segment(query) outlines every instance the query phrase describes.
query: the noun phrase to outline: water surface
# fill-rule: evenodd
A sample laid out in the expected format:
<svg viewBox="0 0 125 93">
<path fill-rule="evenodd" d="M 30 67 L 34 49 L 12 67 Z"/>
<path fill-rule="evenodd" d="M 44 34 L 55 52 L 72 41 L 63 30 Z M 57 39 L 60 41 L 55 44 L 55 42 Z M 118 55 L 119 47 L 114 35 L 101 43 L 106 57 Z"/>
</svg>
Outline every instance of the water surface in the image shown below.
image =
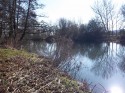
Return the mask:
<svg viewBox="0 0 125 93">
<path fill-rule="evenodd" d="M 69 44 L 65 42 L 62 44 L 55 43 L 49 44 L 45 42 L 36 42 L 30 41 L 26 43 L 24 48 L 31 52 L 32 52 L 36 53 L 40 55 L 44 55 L 48 57 L 51 57 L 56 62 L 56 66 L 58 66 L 58 67 L 66 72 L 68 72 L 71 76 L 77 80 L 82 81 L 86 80 L 89 84 L 89 86 L 93 91 L 93 93 L 125 93 L 125 51 L 125 47 L 119 44 L 113 43 L 92 44 L 86 44 L 78 45 L 80 44 L 75 45 L 73 44 Z"/>
</svg>

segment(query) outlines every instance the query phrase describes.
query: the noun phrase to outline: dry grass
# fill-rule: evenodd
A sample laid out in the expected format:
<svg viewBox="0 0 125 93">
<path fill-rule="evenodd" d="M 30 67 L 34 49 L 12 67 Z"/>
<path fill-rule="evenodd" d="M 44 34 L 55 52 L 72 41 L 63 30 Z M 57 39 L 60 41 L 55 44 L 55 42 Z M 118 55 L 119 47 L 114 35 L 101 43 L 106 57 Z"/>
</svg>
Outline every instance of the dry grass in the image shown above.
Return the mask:
<svg viewBox="0 0 125 93">
<path fill-rule="evenodd" d="M 0 93 L 89 93 L 87 89 L 84 88 L 85 85 L 80 84 L 79 85 L 77 81 L 72 80 L 69 76 L 65 75 L 65 73 L 59 71 L 51 65 L 51 60 L 47 59 L 48 58 L 40 57 L 40 58 L 36 55 L 27 53 L 27 52 L 17 50 L 13 49 L 0 49 Z"/>
</svg>

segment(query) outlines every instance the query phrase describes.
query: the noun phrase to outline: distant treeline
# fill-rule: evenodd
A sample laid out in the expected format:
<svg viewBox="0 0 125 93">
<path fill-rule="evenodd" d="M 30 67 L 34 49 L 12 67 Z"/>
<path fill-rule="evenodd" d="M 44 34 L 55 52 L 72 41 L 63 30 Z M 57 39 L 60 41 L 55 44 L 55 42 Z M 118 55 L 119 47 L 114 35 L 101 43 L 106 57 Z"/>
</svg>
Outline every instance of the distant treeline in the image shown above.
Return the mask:
<svg viewBox="0 0 125 93">
<path fill-rule="evenodd" d="M 100 24 L 97 20 L 91 19 L 93 20 L 90 20 L 88 24 L 81 24 L 79 25 L 74 22 L 69 21 L 65 19 L 60 19 L 59 22 L 59 28 L 57 34 L 58 32 L 59 36 L 69 38 L 73 40 L 75 42 L 80 42 L 78 43 L 87 42 L 99 42 L 101 39 L 101 41 L 104 40 L 104 36 L 106 35 L 105 30 Z"/>
<path fill-rule="evenodd" d="M 57 25 L 56 27 L 55 25 L 55 37 L 58 37 L 57 40 L 60 36 L 60 38 L 63 37 L 70 39 L 76 43 L 86 43 L 84 42 L 89 43 L 96 42 L 100 43 L 98 42 L 116 41 L 117 38 L 117 41 L 120 40 L 118 41 L 123 40 L 121 41 L 125 40 L 125 30 L 123 29 L 111 31 L 110 30 L 108 31 L 104 28 L 98 20 L 94 19 L 91 20 L 87 23 L 89 24 L 78 24 L 69 20 L 67 20 L 63 18 L 61 19 L 60 19 Z M 111 39 L 113 38 L 115 37 L 115 39 Z"/>
</svg>

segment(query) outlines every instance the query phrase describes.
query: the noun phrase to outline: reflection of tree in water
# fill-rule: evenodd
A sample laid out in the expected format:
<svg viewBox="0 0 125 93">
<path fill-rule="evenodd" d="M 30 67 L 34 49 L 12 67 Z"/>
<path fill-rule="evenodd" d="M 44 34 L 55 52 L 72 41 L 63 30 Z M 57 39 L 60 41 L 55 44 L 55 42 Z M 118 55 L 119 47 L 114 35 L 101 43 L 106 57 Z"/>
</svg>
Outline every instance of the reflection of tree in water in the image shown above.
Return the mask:
<svg viewBox="0 0 125 93">
<path fill-rule="evenodd" d="M 92 67 L 91 71 L 93 71 L 96 75 L 101 76 L 104 78 L 108 78 L 107 79 L 110 77 L 117 71 L 118 57 L 117 57 L 115 52 L 118 52 L 112 49 L 114 48 L 111 49 L 109 46 L 108 49 L 104 56 L 103 56 L 98 59 L 93 62 L 95 62 L 93 67 Z"/>
<path fill-rule="evenodd" d="M 73 47 L 73 51 L 75 51 L 74 54 L 75 52 L 78 56 L 79 53 L 84 56 L 85 56 L 94 61 L 96 61 L 94 64 L 94 68 L 93 66 L 92 71 L 94 71 L 96 75 L 103 75 L 103 77 L 105 77 L 109 76 L 109 75 L 113 70 L 112 65 L 110 61 L 111 61 L 111 59 L 107 61 L 107 59 L 109 56 L 108 57 L 108 52 L 109 46 L 106 44 L 95 44 L 97 45 L 93 44 L 84 44 L 82 45 L 78 45 Z M 77 65 L 84 65 L 79 62 L 76 61 L 79 61 L 74 59 L 76 62 L 76 63 L 73 64 L 72 62 L 72 64 L 76 66 L 76 68 L 80 69 L 80 66 Z M 72 68 L 74 67 L 70 64 L 68 65 L 67 66 L 67 71 L 69 67 L 70 69 L 71 70 L 71 68 Z M 73 71 L 71 71 L 70 71 L 71 73 L 71 75 Z M 110 71 L 105 70 L 107 69 Z M 74 57 L 76 57 L 75 55 Z M 108 62 L 105 62 L 106 61 Z M 78 63 L 80 64 L 77 64 Z"/>
<path fill-rule="evenodd" d="M 107 51 L 107 46 L 103 46 L 103 44 L 98 44 L 100 45 L 92 45 L 92 47 L 88 52 L 88 57 L 93 60 L 98 59 L 101 57 L 103 57 Z"/>
<path fill-rule="evenodd" d="M 30 41 L 25 42 L 24 47 L 24 49 L 28 50 L 30 52 L 36 53 L 40 55 L 50 56 L 53 55 L 54 52 L 56 47 L 55 44 L 56 43 L 51 44 L 45 43 L 47 42 L 43 42 L 37 41 L 39 42 L 28 40 Z"/>
<path fill-rule="evenodd" d="M 113 47 L 113 45 L 103 44 L 89 44 L 77 45 L 73 45 L 73 43 L 71 41 L 62 39 L 60 42 L 49 44 L 45 42 L 36 42 L 30 41 L 25 44 L 25 48 L 30 51 L 36 53 L 40 55 L 44 55 L 52 58 L 54 63 L 54 66 L 58 67 L 62 69 L 62 67 L 64 71 L 69 72 L 74 76 L 73 74 L 76 74 L 82 64 L 78 61 L 81 61 L 75 58 L 79 55 L 85 56 L 92 60 L 94 65 L 93 66 L 91 70 L 91 71 L 95 73 L 96 75 L 101 76 L 104 78 L 108 78 L 112 76 L 117 69 L 117 67 L 118 65 L 120 69 L 125 72 L 125 51 L 124 53 L 125 48 L 121 47 L 120 46 L 118 50 L 117 48 L 115 51 L 119 50 L 118 51 L 120 52 L 118 54 L 121 60 L 119 63 L 119 59 L 116 55 L 112 47 Z"/>
<path fill-rule="evenodd" d="M 66 62 L 66 61 L 71 59 L 72 57 L 71 50 L 72 52 L 72 42 L 66 39 L 60 39 L 62 40 L 58 40 L 60 41 L 56 43 L 56 51 L 55 51 L 53 56 L 52 57 L 54 62 L 54 66 L 58 67 L 60 63 Z"/>
<path fill-rule="evenodd" d="M 98 45 L 91 44 L 87 44 L 81 46 L 83 47 L 79 46 L 79 53 L 82 55 L 87 57 L 92 60 L 94 64 L 93 63 L 93 67 L 91 67 L 91 71 L 95 73 L 95 75 L 101 76 L 106 79 L 107 78 L 109 78 L 117 72 L 119 68 L 124 72 L 125 72 L 125 47 L 115 43 L 112 43 L 108 44 L 96 44 Z"/>
<path fill-rule="evenodd" d="M 125 46 L 124 46 L 120 48 L 120 51 L 118 56 L 119 56 L 121 60 L 120 59 L 121 63 L 120 61 L 118 65 L 121 71 L 122 70 L 125 74 Z"/>
<path fill-rule="evenodd" d="M 42 55 L 52 58 L 53 62 L 53 65 L 57 67 L 59 66 L 60 67 L 64 67 L 65 65 L 65 69 L 66 67 L 68 72 L 69 68 L 70 70 L 71 63 L 74 63 L 70 61 L 75 57 L 76 54 L 77 56 L 76 50 L 75 52 L 73 48 L 72 44 L 73 45 L 72 41 L 71 41 L 67 39 L 61 39 L 55 43 L 49 44 L 45 42 L 43 42 L 37 41 L 39 42 L 33 41 L 27 41 L 24 45 L 26 46 L 24 46 L 26 50 L 36 53 L 40 55 Z M 75 66 L 78 68 L 78 66 L 74 65 Z M 77 63 L 76 61 L 75 63 Z M 68 67 L 69 67 L 68 69 L 67 67 Z"/>
<path fill-rule="evenodd" d="M 125 74 L 125 57 L 119 65 L 119 67 Z"/>
<path fill-rule="evenodd" d="M 93 71 L 96 75 L 101 76 L 104 78 L 108 78 L 111 77 L 115 68 L 114 63 L 112 60 L 108 60 L 108 56 L 107 58 L 105 58 L 101 60 L 99 60 L 95 62 L 93 67 L 92 67 L 91 71 Z"/>
<path fill-rule="evenodd" d="M 80 54 L 89 58 L 92 60 L 94 60 L 104 56 L 107 51 L 108 47 L 105 46 L 105 44 L 84 44 L 80 45 L 77 45 L 76 47 Z"/>
<path fill-rule="evenodd" d="M 60 69 L 64 71 L 64 72 L 68 72 L 73 78 L 76 78 L 78 73 L 78 70 L 79 72 L 82 68 L 81 67 L 83 64 L 80 62 L 74 59 L 71 60 L 66 62 L 62 64 L 60 64 Z M 77 77 L 77 79 L 78 79 L 78 78 Z"/>
</svg>

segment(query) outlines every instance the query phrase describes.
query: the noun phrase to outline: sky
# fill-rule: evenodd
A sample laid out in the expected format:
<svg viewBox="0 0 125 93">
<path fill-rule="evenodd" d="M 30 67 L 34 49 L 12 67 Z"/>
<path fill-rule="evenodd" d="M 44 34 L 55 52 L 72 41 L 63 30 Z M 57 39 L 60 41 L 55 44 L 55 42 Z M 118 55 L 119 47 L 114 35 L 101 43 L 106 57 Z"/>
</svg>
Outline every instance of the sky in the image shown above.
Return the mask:
<svg viewBox="0 0 125 93">
<path fill-rule="evenodd" d="M 45 20 L 47 22 L 52 23 L 56 23 L 60 18 L 64 18 L 75 21 L 81 23 L 88 23 L 88 21 L 95 17 L 95 13 L 93 11 L 91 7 L 94 5 L 95 0 L 40 0 L 38 1 L 42 3 L 46 6 L 44 8 L 37 11 L 38 14 L 43 14 L 47 16 L 48 17 L 42 18 L 37 19 L 40 20 L 38 21 Z M 114 6 L 118 8 L 122 5 L 125 4 L 125 0 L 111 0 L 114 2 L 112 3 L 116 5 Z"/>
</svg>

